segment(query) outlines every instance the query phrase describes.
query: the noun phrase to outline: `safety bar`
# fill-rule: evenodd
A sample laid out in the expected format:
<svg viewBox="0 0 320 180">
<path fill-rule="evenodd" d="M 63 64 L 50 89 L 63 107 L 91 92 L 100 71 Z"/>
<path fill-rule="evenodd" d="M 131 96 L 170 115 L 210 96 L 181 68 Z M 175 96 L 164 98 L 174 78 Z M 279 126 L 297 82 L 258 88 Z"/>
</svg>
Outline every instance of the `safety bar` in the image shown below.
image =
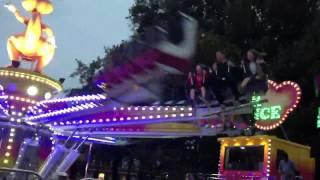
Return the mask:
<svg viewBox="0 0 320 180">
<path fill-rule="evenodd" d="M 194 179 L 189 176 L 198 177 L 198 178 L 200 177 L 205 179 L 206 180 L 224 180 L 226 179 L 223 175 L 219 174 L 211 174 L 195 173 L 187 173 L 186 175 L 186 179 L 190 180 L 188 179 L 191 179 L 189 178 Z"/>
</svg>

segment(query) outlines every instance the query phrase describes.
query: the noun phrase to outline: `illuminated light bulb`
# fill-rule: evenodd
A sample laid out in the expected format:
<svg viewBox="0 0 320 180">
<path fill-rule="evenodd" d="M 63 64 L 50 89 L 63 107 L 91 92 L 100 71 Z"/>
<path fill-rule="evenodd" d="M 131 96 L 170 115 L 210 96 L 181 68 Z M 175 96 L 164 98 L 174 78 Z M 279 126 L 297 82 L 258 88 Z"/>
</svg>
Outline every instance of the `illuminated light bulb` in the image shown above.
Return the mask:
<svg viewBox="0 0 320 180">
<path fill-rule="evenodd" d="M 47 100 L 51 98 L 52 96 L 53 95 L 49 92 L 46 92 L 44 96 L 45 100 Z"/>
<path fill-rule="evenodd" d="M 192 116 L 192 113 L 188 113 L 188 116 Z"/>
<path fill-rule="evenodd" d="M 160 111 L 161 109 L 162 108 L 158 107 L 157 110 Z"/>
<path fill-rule="evenodd" d="M 154 110 L 153 107 L 150 107 L 149 110 L 153 111 Z"/>
<path fill-rule="evenodd" d="M 11 147 L 13 146 L 9 145 L 8 144 L 7 149 L 11 150 L 13 148 Z"/>
<path fill-rule="evenodd" d="M 168 115 L 167 114 L 163 117 L 168 118 Z"/>
<path fill-rule="evenodd" d="M 160 118 L 162 116 L 158 115 L 157 114 L 157 118 Z"/>
<path fill-rule="evenodd" d="M 153 118 L 152 114 L 150 117 L 149 115 L 149 119 L 153 119 Z"/>
<path fill-rule="evenodd" d="M 192 107 L 191 107 L 187 109 L 190 111 L 192 111 Z"/>
<path fill-rule="evenodd" d="M 120 121 L 123 121 L 125 119 L 122 117 L 121 116 Z"/>
<path fill-rule="evenodd" d="M 92 123 L 96 123 L 96 122 L 95 118 L 93 121 L 92 119 Z"/>
<path fill-rule="evenodd" d="M 10 143 L 14 142 L 13 141 L 13 139 L 11 138 L 7 141 Z"/>
<path fill-rule="evenodd" d="M 7 151 L 5 154 L 6 157 L 9 157 L 10 155 L 9 151 L 8 153 Z"/>
<path fill-rule="evenodd" d="M 34 86 L 31 86 L 27 88 L 27 94 L 31 96 L 34 96 L 38 94 L 38 88 Z"/>
<path fill-rule="evenodd" d="M 127 117 L 127 120 L 131 120 L 131 117 Z"/>
<path fill-rule="evenodd" d="M 109 122 L 111 120 L 108 118 L 107 117 L 106 122 Z"/>
<path fill-rule="evenodd" d="M 145 119 L 147 117 L 143 116 L 142 115 L 142 119 Z"/>
<path fill-rule="evenodd" d="M 172 117 L 176 117 L 176 114 L 172 114 Z"/>
<path fill-rule="evenodd" d="M 176 108 L 174 107 L 171 109 L 174 111 L 176 111 Z"/>
<path fill-rule="evenodd" d="M 14 133 L 10 133 L 10 137 L 13 137 L 14 135 Z"/>
<path fill-rule="evenodd" d="M 103 121 L 103 119 L 99 119 L 99 122 L 102 123 Z"/>
<path fill-rule="evenodd" d="M 6 165 L 8 162 L 8 160 L 6 159 L 3 161 Z"/>
<path fill-rule="evenodd" d="M 131 107 L 128 107 L 127 110 L 130 111 L 131 111 Z"/>
<path fill-rule="evenodd" d="M 138 117 L 134 117 L 135 120 L 138 120 Z"/>
<path fill-rule="evenodd" d="M 13 128 L 9 130 L 11 131 L 9 132 L 15 132 L 15 129 Z"/>
<path fill-rule="evenodd" d="M 136 107 L 133 109 L 137 111 L 138 109 L 138 107 Z"/>
<path fill-rule="evenodd" d="M 146 109 L 147 108 L 143 107 L 142 110 L 145 111 Z"/>
<path fill-rule="evenodd" d="M 184 117 L 184 114 L 180 114 L 181 117 Z"/>
<path fill-rule="evenodd" d="M 121 106 L 120 110 L 124 110 L 123 106 L 122 108 Z"/>
<path fill-rule="evenodd" d="M 113 121 L 117 121 L 117 119 L 115 118 L 113 118 Z"/>
</svg>

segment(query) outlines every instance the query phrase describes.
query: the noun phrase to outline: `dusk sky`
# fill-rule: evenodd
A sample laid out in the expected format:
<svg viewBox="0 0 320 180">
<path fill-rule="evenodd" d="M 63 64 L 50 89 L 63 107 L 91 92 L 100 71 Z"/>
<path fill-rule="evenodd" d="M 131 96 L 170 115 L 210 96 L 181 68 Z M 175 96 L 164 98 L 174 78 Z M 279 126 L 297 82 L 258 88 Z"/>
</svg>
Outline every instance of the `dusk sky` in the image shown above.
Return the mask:
<svg viewBox="0 0 320 180">
<path fill-rule="evenodd" d="M 57 79 L 63 77 L 67 79 L 64 85 L 65 88 L 78 87 L 79 83 L 77 79 L 72 79 L 68 77 L 76 69 L 75 57 L 88 63 L 97 57 L 104 55 L 104 46 L 108 47 L 119 43 L 123 40 L 128 39 L 131 34 L 130 23 L 126 18 L 129 14 L 128 9 L 133 4 L 133 0 L 54 0 L 53 2 L 55 9 L 53 13 L 44 17 L 44 23 L 48 25 L 53 29 L 56 39 L 56 43 L 57 47 L 55 56 L 51 63 L 45 68 L 44 73 Z M 7 54 L 6 47 L 7 38 L 13 34 L 23 32 L 25 26 L 17 21 L 12 14 L 3 5 L 8 2 L 15 4 L 24 15 L 28 16 L 22 7 L 20 0 L 0 0 L 0 66 L 4 66 L 10 64 Z"/>
</svg>

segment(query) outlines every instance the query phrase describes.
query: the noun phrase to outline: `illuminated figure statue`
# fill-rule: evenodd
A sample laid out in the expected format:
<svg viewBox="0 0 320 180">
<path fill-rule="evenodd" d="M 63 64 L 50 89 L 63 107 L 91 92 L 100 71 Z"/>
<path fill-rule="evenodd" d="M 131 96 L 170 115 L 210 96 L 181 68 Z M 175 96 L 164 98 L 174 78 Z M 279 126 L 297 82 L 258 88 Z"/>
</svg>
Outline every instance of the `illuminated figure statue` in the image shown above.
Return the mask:
<svg viewBox="0 0 320 180">
<path fill-rule="evenodd" d="M 6 4 L 5 6 L 9 11 L 13 13 L 18 21 L 25 24 L 26 28 L 24 32 L 10 37 L 7 42 L 7 48 L 9 57 L 12 61 L 12 67 L 19 67 L 20 63 L 20 60 L 24 60 L 33 62 L 37 60 L 35 71 L 42 72 L 42 69 L 50 62 L 54 55 L 55 49 L 55 39 L 52 31 L 47 25 L 43 24 L 41 19 L 43 14 L 49 14 L 53 11 L 53 7 L 52 3 L 48 0 L 23 0 L 22 5 L 24 9 L 32 14 L 32 18 L 27 18 L 22 16 L 14 5 L 10 4 Z"/>
</svg>

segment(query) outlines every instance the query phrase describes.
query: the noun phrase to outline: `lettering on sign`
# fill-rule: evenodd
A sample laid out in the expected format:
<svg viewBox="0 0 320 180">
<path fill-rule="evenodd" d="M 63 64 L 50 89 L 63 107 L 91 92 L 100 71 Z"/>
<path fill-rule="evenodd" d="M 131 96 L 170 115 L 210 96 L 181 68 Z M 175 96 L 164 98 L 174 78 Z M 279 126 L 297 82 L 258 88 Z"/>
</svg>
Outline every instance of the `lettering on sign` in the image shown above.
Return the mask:
<svg viewBox="0 0 320 180">
<path fill-rule="evenodd" d="M 266 107 L 264 107 L 262 103 L 258 103 L 262 101 L 262 97 L 260 96 L 252 96 L 252 102 L 254 105 L 254 119 L 258 121 L 276 120 L 280 119 L 281 117 L 282 107 L 279 105 L 272 106 Z"/>
</svg>

